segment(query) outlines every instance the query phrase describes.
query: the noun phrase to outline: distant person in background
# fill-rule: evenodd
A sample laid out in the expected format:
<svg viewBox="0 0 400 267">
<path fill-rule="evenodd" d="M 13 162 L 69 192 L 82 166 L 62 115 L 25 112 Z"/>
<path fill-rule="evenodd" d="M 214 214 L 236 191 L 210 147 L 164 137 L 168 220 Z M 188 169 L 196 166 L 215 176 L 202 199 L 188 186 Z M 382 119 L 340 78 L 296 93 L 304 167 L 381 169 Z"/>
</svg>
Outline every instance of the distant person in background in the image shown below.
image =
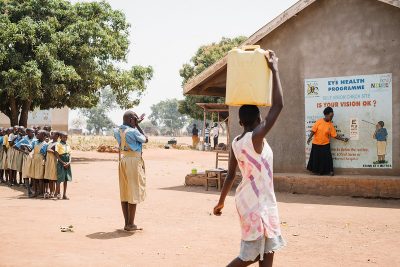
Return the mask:
<svg viewBox="0 0 400 267">
<path fill-rule="evenodd" d="M 48 125 L 44 125 L 46 126 L 43 126 L 43 130 L 47 131 L 49 134 L 47 135 L 45 140 L 47 143 L 50 142 L 50 134 L 52 130 L 52 127 Z"/>
<path fill-rule="evenodd" d="M 40 127 L 39 126 L 35 126 L 33 127 L 35 135 L 37 135 L 39 130 L 40 130 Z"/>
<path fill-rule="evenodd" d="M 213 140 L 214 144 L 214 148 L 215 150 L 218 145 L 219 129 L 218 123 L 215 123 L 212 129 Z"/>
<path fill-rule="evenodd" d="M 377 140 L 377 151 L 378 161 L 373 163 L 375 164 L 379 164 L 386 163 L 385 157 L 386 153 L 386 150 L 388 133 L 386 129 L 385 127 L 384 129 L 384 123 L 383 121 L 379 121 L 376 126 L 376 130 L 373 136 L 373 138 Z"/>
<path fill-rule="evenodd" d="M 52 127 L 48 125 L 44 125 L 46 126 L 43 126 L 43 130 L 50 132 L 52 131 Z"/>
<path fill-rule="evenodd" d="M 350 139 L 338 136 L 334 124 L 331 122 L 334 116 L 334 112 L 331 107 L 327 107 L 324 111 L 324 117 L 316 121 L 312 128 L 307 144 L 309 144 L 312 140 L 312 147 L 308 164 L 307 169 L 313 173 L 319 175 L 324 175 L 328 174 L 334 176 L 333 164 L 333 160 L 331 152 L 330 142 L 330 138 L 334 138 L 346 142 Z"/>
<path fill-rule="evenodd" d="M 199 131 L 196 124 L 193 124 L 192 135 L 192 144 L 194 149 L 196 149 L 199 142 Z"/>
<path fill-rule="evenodd" d="M 204 134 L 205 138 L 204 142 L 205 144 L 209 144 L 210 142 L 210 130 L 209 125 L 207 122 L 205 125 Z"/>
</svg>

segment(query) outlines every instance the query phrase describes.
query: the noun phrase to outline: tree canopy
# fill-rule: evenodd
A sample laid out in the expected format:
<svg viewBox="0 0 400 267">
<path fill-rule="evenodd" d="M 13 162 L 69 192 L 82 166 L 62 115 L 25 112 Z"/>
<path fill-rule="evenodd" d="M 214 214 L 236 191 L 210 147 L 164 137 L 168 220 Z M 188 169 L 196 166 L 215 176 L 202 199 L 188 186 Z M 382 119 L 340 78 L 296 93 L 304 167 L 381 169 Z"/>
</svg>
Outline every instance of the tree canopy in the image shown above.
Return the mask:
<svg viewBox="0 0 400 267">
<path fill-rule="evenodd" d="M 184 86 L 186 82 L 203 71 L 217 61 L 223 57 L 233 48 L 238 46 L 247 39 L 243 35 L 232 39 L 228 38 L 222 38 L 219 42 L 201 46 L 191 59 L 189 63 L 185 63 L 180 70 L 180 75 L 183 79 L 182 86 Z M 194 104 L 198 103 L 224 103 L 224 97 L 196 96 L 192 96 L 188 95 L 179 104 L 179 111 L 183 114 L 187 115 L 195 119 L 203 119 L 203 110 Z"/>
<path fill-rule="evenodd" d="M 111 88 L 118 104 L 122 108 L 131 108 L 139 103 L 140 97 L 146 88 L 146 82 L 152 78 L 153 69 L 149 66 L 134 66 L 129 69 L 122 69 L 119 63 L 126 61 L 129 44 L 128 38 L 130 26 L 127 22 L 125 16 L 121 11 L 113 10 L 109 4 L 104 1 L 98 2 L 88 2 L 72 4 L 65 0 L 0 0 L 0 111 L 8 116 L 12 125 L 27 125 L 28 111 L 37 107 L 41 109 L 58 108 L 65 106 L 72 108 L 90 108 L 96 106 L 100 97 L 99 90 L 107 86 Z"/>
<path fill-rule="evenodd" d="M 153 125 L 158 126 L 163 134 L 171 130 L 174 132 L 181 130 L 185 125 L 187 120 L 185 116 L 181 114 L 178 110 L 178 99 L 167 99 L 151 106 L 151 114 L 149 118 Z"/>
</svg>

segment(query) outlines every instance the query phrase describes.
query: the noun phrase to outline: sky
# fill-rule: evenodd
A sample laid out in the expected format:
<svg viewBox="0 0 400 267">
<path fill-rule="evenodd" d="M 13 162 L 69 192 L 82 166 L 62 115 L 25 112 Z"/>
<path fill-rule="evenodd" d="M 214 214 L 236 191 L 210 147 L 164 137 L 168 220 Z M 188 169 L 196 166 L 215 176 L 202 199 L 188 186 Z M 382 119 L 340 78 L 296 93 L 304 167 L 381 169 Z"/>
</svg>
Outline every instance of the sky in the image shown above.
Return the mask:
<svg viewBox="0 0 400 267">
<path fill-rule="evenodd" d="M 187 63 L 201 45 L 217 42 L 223 37 L 228 37 L 232 38 L 241 35 L 248 37 L 296 2 L 296 0 L 252 0 L 248 1 L 226 0 L 204 0 L 200 1 L 186 0 L 148 0 L 144 1 L 130 0 L 108 0 L 112 7 L 125 13 L 127 21 L 131 24 L 130 35 L 130 45 L 127 66 L 138 65 L 151 65 L 154 70 L 153 78 L 148 84 L 147 91 L 139 106 L 133 109 L 138 113 L 151 114 L 150 106 L 163 100 L 173 98 L 182 99 L 182 79 L 179 75 L 179 71 L 183 64 Z M 123 110 L 114 110 L 109 114 L 111 119 L 118 125 L 122 122 Z M 70 111 L 70 122 L 78 116 L 78 111 Z"/>
</svg>

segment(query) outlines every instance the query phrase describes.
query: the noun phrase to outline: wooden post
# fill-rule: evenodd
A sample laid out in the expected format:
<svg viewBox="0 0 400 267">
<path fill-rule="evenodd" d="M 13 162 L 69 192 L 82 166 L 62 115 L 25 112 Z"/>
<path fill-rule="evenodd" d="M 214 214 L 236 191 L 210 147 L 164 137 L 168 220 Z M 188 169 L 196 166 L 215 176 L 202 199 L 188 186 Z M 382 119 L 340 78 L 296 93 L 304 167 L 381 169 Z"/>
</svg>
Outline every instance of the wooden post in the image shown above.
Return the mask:
<svg viewBox="0 0 400 267">
<path fill-rule="evenodd" d="M 205 151 L 205 133 L 206 117 L 206 110 L 204 107 L 203 112 L 204 110 L 203 119 L 204 117 L 203 122 L 203 129 L 202 133 L 203 139 L 203 148 Z"/>
<path fill-rule="evenodd" d="M 230 144 L 230 127 L 229 122 L 229 118 L 228 116 L 226 124 L 227 126 L 227 146 L 229 152 Z"/>
<path fill-rule="evenodd" d="M 220 113 L 218 110 L 217 115 L 217 122 L 218 136 L 218 140 L 217 147 L 219 144 L 221 139 L 219 139 L 219 134 L 221 133 L 220 129 L 221 130 L 220 128 L 222 128 L 220 124 Z M 218 158 L 218 155 L 217 156 Z"/>
</svg>

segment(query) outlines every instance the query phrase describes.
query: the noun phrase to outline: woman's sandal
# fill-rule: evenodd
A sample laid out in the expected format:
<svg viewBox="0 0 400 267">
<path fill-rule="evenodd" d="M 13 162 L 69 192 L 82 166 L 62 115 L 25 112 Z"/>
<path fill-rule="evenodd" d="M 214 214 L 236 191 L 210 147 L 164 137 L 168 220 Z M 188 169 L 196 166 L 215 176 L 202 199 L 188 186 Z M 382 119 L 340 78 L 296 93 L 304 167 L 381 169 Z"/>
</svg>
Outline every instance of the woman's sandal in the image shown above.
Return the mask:
<svg viewBox="0 0 400 267">
<path fill-rule="evenodd" d="M 61 197 L 61 194 L 57 194 L 56 198 L 57 196 L 57 200 L 58 198 L 60 201 Z"/>
</svg>

